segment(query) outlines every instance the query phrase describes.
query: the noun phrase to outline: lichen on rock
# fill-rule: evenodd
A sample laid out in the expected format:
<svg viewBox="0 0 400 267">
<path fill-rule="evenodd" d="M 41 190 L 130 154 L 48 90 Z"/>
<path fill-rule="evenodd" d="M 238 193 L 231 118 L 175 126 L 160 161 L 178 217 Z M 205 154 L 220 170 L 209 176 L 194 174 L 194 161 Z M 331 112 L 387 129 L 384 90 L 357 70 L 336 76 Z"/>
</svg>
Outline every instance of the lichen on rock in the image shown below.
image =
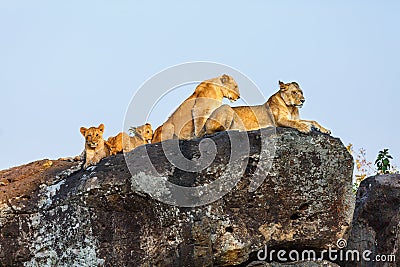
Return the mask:
<svg viewBox="0 0 400 267">
<path fill-rule="evenodd" d="M 249 151 L 247 156 L 237 155 L 238 164 L 228 167 L 230 156 L 230 144 L 229 133 L 225 132 L 207 137 L 215 143 L 216 155 L 210 166 L 198 172 L 184 171 L 168 161 L 160 144 L 142 146 L 125 155 L 121 154 L 105 158 L 93 169 L 81 170 L 79 164 L 54 160 L 51 165 L 41 161 L 0 172 L 0 265 L 53 266 L 226 266 L 253 262 L 258 251 L 266 246 L 277 248 L 313 248 L 320 250 L 335 246 L 338 239 L 347 237 L 354 206 L 352 187 L 353 160 L 339 139 L 316 132 L 304 134 L 292 129 L 278 128 L 275 134 L 269 136 L 274 142 L 274 153 L 269 153 L 261 144 L 260 131 L 248 132 Z M 204 205 L 180 207 L 161 202 L 148 193 L 149 186 L 161 195 L 170 196 L 173 192 L 167 182 L 187 188 L 205 186 L 221 178 L 240 173 L 239 177 L 227 192 L 214 201 Z M 183 154 L 189 159 L 199 158 L 199 140 L 178 141 Z M 150 161 L 153 168 L 144 168 L 144 161 Z M 129 170 L 125 159 L 133 160 Z M 245 162 L 245 168 L 240 169 L 241 162 Z M 260 186 L 251 187 L 261 181 Z M 225 187 L 214 187 L 217 191 Z M 190 200 L 191 196 L 181 196 Z"/>
</svg>

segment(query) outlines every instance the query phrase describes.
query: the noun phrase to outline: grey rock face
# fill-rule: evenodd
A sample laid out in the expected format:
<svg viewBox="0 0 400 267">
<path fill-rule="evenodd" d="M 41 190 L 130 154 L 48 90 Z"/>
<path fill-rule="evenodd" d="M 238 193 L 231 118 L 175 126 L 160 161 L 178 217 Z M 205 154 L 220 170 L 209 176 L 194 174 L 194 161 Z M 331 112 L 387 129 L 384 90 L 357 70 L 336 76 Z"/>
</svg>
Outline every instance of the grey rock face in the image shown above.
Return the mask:
<svg viewBox="0 0 400 267">
<path fill-rule="evenodd" d="M 361 183 L 357 193 L 357 198 L 351 233 L 348 242 L 347 250 L 356 250 L 361 253 L 368 250 L 373 254 L 367 256 L 372 261 L 346 262 L 342 264 L 345 266 L 397 266 L 400 259 L 400 175 L 396 175 L 382 175 L 370 177 L 366 179 Z M 384 256 L 385 261 L 379 262 L 374 260 L 376 255 Z M 397 259 L 397 262 L 392 260 Z"/>
<path fill-rule="evenodd" d="M 216 157 L 208 168 L 197 172 L 184 171 L 173 165 L 163 151 L 161 144 L 146 145 L 136 149 L 127 155 L 129 171 L 123 154 L 104 158 L 94 169 L 82 171 L 79 164 L 59 161 L 40 161 L 0 172 L 0 266 L 171 266 L 226 266 L 249 263 L 256 260 L 257 251 L 267 246 L 273 248 L 312 248 L 320 250 L 335 246 L 338 239 L 347 236 L 354 208 L 354 197 L 351 191 L 353 160 L 339 139 L 315 132 L 307 135 L 292 129 L 277 128 L 277 132 L 269 135 L 276 148 L 273 154 L 262 150 L 259 131 L 248 132 L 249 151 L 247 156 L 239 153 L 234 162 L 234 168 L 227 167 L 230 159 L 230 143 L 228 133 L 224 132 L 210 137 L 216 148 Z M 169 205 L 154 199 L 172 192 L 166 180 L 185 187 L 206 185 L 224 176 L 237 176 L 239 172 L 240 176 L 236 184 L 221 198 L 203 206 L 183 207 Z M 199 144 L 202 140 L 178 141 L 183 154 L 189 159 L 199 157 Z M 256 170 L 263 181 L 255 191 L 250 191 Z M 153 169 L 144 167 L 150 158 Z M 189 201 L 192 196 L 182 196 L 183 201 Z M 158 177 L 154 170 L 164 178 Z M 241 171 L 243 161 L 245 169 Z M 148 188 L 154 189 L 150 194 Z"/>
</svg>

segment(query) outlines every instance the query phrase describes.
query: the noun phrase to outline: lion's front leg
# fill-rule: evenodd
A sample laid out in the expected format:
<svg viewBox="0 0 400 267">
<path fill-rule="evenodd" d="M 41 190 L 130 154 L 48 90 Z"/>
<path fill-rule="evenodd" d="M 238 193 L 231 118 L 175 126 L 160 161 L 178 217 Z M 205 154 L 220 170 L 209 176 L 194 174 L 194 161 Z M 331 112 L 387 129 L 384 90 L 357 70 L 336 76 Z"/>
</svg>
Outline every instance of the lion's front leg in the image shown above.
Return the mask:
<svg viewBox="0 0 400 267">
<path fill-rule="evenodd" d="M 207 120 L 211 114 L 220 104 L 219 102 L 212 99 L 204 98 L 200 98 L 198 99 L 197 99 L 195 104 L 192 109 L 192 115 L 194 127 L 194 136 L 196 137 L 200 137 L 204 135 L 205 133 L 204 127 L 206 123 Z"/>
<path fill-rule="evenodd" d="M 161 142 L 165 140 L 173 139 L 174 135 L 174 126 L 171 124 L 166 122 L 157 128 L 154 132 L 153 137 L 151 143 L 156 143 Z"/>
<path fill-rule="evenodd" d="M 175 133 L 175 128 L 173 124 L 169 123 L 164 123 L 162 126 L 160 134 L 160 137 L 161 141 L 174 139 Z"/>
<path fill-rule="evenodd" d="M 91 166 L 95 165 L 101 160 L 97 160 L 97 158 L 95 157 L 91 158 L 86 158 L 86 160 L 83 166 L 84 169 L 86 169 Z"/>
<path fill-rule="evenodd" d="M 307 123 L 310 123 L 312 126 L 313 127 L 319 131 L 323 133 L 330 134 L 331 134 L 331 131 L 327 129 L 322 126 L 317 122 L 312 120 L 301 120 Z"/>
<path fill-rule="evenodd" d="M 209 112 L 206 111 L 202 112 L 197 112 L 193 110 L 192 114 L 193 114 L 194 135 L 196 137 L 201 137 L 201 135 L 204 135 L 204 125 L 206 124 L 207 118 L 205 115 L 209 115 Z"/>
<path fill-rule="evenodd" d="M 207 119 L 204 129 L 205 127 L 205 133 L 208 134 L 212 134 L 218 132 L 225 131 L 230 129 L 233 123 L 235 113 L 231 107 L 227 105 L 222 105 L 211 113 L 210 117 Z"/>
<path fill-rule="evenodd" d="M 307 133 L 311 132 L 312 127 L 311 123 L 304 121 L 296 120 L 292 120 L 285 118 L 280 118 L 277 122 L 277 126 L 280 126 L 293 128 L 299 130 L 300 132 Z"/>
</svg>

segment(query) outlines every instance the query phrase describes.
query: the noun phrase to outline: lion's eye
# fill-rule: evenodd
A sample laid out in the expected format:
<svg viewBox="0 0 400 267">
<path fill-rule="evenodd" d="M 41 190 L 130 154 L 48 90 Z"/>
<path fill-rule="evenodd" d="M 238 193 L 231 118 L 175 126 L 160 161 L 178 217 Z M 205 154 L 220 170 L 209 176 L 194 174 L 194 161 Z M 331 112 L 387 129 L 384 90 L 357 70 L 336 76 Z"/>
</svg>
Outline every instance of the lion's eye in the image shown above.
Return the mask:
<svg viewBox="0 0 400 267">
<path fill-rule="evenodd" d="M 297 92 L 295 91 L 292 93 L 295 95 L 297 95 Z"/>
<path fill-rule="evenodd" d="M 95 135 L 98 136 L 98 134 Z"/>
</svg>

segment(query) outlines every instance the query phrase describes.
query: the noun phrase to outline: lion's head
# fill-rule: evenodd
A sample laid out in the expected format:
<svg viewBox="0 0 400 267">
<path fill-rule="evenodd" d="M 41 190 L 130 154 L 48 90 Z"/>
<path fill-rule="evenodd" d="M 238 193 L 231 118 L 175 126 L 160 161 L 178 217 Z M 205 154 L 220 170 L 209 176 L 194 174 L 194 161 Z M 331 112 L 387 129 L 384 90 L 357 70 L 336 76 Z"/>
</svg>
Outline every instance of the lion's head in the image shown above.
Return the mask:
<svg viewBox="0 0 400 267">
<path fill-rule="evenodd" d="M 305 103 L 305 99 L 303 95 L 303 91 L 301 90 L 299 86 L 296 82 L 286 83 L 279 81 L 280 90 L 281 96 L 287 106 L 293 106 L 298 108 L 302 108 L 304 101 Z"/>
<path fill-rule="evenodd" d="M 239 90 L 238 85 L 234 79 L 234 78 L 228 75 L 225 74 L 219 77 L 218 78 L 221 86 L 221 90 L 224 96 L 224 97 L 228 98 L 231 102 L 235 101 L 240 98 L 240 94 Z"/>
<path fill-rule="evenodd" d="M 81 127 L 80 130 L 81 134 L 85 137 L 85 143 L 87 148 L 95 149 L 96 148 L 103 145 L 104 144 L 103 135 L 104 130 L 104 126 L 105 125 L 101 124 L 97 127 L 91 127 L 88 129 L 84 127 Z"/>
<path fill-rule="evenodd" d="M 110 155 L 115 155 L 119 152 L 118 149 L 118 145 L 116 139 L 116 137 L 109 137 L 107 141 L 104 141 L 104 145 L 109 149 L 110 153 Z"/>
<path fill-rule="evenodd" d="M 152 127 L 150 123 L 147 123 L 141 126 L 135 127 L 133 127 L 133 128 L 135 132 L 136 133 L 140 135 L 146 142 L 146 143 L 150 143 L 153 137 L 153 132 Z"/>
</svg>

